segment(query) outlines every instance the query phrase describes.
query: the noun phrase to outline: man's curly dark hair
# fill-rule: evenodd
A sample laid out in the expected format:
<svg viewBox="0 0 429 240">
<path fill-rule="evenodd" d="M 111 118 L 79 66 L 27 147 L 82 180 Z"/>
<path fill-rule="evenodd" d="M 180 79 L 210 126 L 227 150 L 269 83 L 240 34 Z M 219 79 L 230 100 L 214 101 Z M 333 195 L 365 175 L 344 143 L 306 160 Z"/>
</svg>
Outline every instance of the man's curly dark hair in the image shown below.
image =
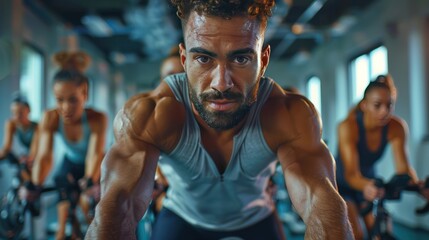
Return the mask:
<svg viewBox="0 0 429 240">
<path fill-rule="evenodd" d="M 272 14 L 272 10 L 275 4 L 275 0 L 171 0 L 172 4 L 177 7 L 177 14 L 181 19 L 181 20 L 186 22 L 191 12 L 195 11 L 199 14 L 206 14 L 211 16 L 215 16 L 227 18 L 231 18 L 234 16 L 249 16 L 254 17 L 261 21 L 265 22 Z"/>
</svg>

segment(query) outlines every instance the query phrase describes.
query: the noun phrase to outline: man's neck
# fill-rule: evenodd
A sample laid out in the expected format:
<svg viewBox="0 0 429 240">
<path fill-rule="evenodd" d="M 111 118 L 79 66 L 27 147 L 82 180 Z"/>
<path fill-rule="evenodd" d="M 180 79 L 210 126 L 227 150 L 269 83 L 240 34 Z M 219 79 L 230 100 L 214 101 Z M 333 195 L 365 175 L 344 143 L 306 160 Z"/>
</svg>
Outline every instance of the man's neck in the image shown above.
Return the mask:
<svg viewBox="0 0 429 240">
<path fill-rule="evenodd" d="M 237 125 L 229 129 L 216 129 L 209 126 L 201 117 L 195 109 L 193 105 L 192 104 L 193 113 L 201 130 L 201 132 L 207 134 L 211 135 L 215 137 L 224 138 L 232 138 L 240 132 L 247 118 L 247 116 L 242 119 Z"/>
</svg>

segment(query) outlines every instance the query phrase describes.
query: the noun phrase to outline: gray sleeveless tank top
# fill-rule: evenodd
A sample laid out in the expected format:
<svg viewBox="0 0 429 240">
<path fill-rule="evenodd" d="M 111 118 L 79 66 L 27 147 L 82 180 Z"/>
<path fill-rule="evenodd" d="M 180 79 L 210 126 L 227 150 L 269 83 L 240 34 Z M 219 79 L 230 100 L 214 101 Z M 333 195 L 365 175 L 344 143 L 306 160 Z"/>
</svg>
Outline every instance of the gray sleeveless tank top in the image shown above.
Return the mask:
<svg viewBox="0 0 429 240">
<path fill-rule="evenodd" d="M 221 175 L 210 156 L 203 146 L 199 127 L 193 113 L 189 96 L 187 79 L 185 74 L 171 75 L 165 80 L 175 94 L 176 99 L 184 104 L 186 111 L 186 119 L 179 142 L 171 153 L 162 153 L 159 163 L 160 168 L 169 181 L 170 186 L 167 192 L 167 196 L 163 203 L 165 207 L 174 212 L 191 224 L 203 228 L 215 230 L 235 230 L 249 226 L 263 219 L 273 212 L 274 206 L 266 191 L 267 183 L 270 177 L 275 172 L 276 156 L 265 141 L 260 124 L 260 112 L 271 91 L 274 81 L 266 77 L 261 79 L 258 95 L 258 100 L 252 106 L 245 124 L 240 132 L 234 136 L 232 155 L 225 172 Z"/>
</svg>

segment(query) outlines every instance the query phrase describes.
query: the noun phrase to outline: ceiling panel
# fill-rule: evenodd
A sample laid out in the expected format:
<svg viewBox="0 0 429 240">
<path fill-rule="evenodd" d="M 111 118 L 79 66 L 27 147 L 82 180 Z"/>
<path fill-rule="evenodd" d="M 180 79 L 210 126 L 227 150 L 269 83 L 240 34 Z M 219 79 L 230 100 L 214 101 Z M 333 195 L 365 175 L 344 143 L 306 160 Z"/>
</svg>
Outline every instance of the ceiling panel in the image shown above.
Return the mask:
<svg viewBox="0 0 429 240">
<path fill-rule="evenodd" d="M 86 37 L 101 49 L 111 62 L 115 64 L 114 54 L 132 54 L 134 60 L 151 59 L 159 59 L 164 57 L 172 46 L 177 44 L 181 37 L 180 23 L 175 14 L 175 10 L 168 0 L 103 0 L 76 0 L 70 1 L 48 0 L 38 0 L 42 5 L 54 14 L 61 21 L 76 33 Z M 343 17 L 357 14 L 377 0 L 277 0 L 277 8 L 269 25 L 273 29 L 268 29 L 267 42 L 272 46 L 273 58 L 278 59 L 289 59 L 303 52 L 309 52 L 324 42 L 323 35 L 328 34 L 331 27 Z M 290 6 L 284 3 L 291 2 Z"/>
</svg>

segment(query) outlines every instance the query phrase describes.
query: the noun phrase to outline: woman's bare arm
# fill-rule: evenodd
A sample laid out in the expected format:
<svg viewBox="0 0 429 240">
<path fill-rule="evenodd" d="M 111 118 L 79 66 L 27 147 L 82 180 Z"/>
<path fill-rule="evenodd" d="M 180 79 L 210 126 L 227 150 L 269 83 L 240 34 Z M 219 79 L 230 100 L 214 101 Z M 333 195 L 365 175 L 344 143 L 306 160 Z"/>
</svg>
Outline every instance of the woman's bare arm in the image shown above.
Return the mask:
<svg viewBox="0 0 429 240">
<path fill-rule="evenodd" d="M 15 131 L 15 124 L 11 121 L 9 120 L 5 122 L 4 129 L 4 137 L 3 135 L 4 143 L 4 144 L 1 150 L 0 148 L 0 160 L 5 159 L 11 150 L 12 146 L 12 141 L 13 135 Z"/>
<path fill-rule="evenodd" d="M 85 162 L 86 166 L 85 167 L 85 178 L 90 179 L 94 182 L 98 180 L 97 176 L 104 153 L 105 142 L 107 126 L 107 118 L 105 114 L 97 112 L 92 112 L 91 116 L 95 119 L 91 119 L 92 124 L 91 125 L 91 130 L 92 130 Z"/>
</svg>

